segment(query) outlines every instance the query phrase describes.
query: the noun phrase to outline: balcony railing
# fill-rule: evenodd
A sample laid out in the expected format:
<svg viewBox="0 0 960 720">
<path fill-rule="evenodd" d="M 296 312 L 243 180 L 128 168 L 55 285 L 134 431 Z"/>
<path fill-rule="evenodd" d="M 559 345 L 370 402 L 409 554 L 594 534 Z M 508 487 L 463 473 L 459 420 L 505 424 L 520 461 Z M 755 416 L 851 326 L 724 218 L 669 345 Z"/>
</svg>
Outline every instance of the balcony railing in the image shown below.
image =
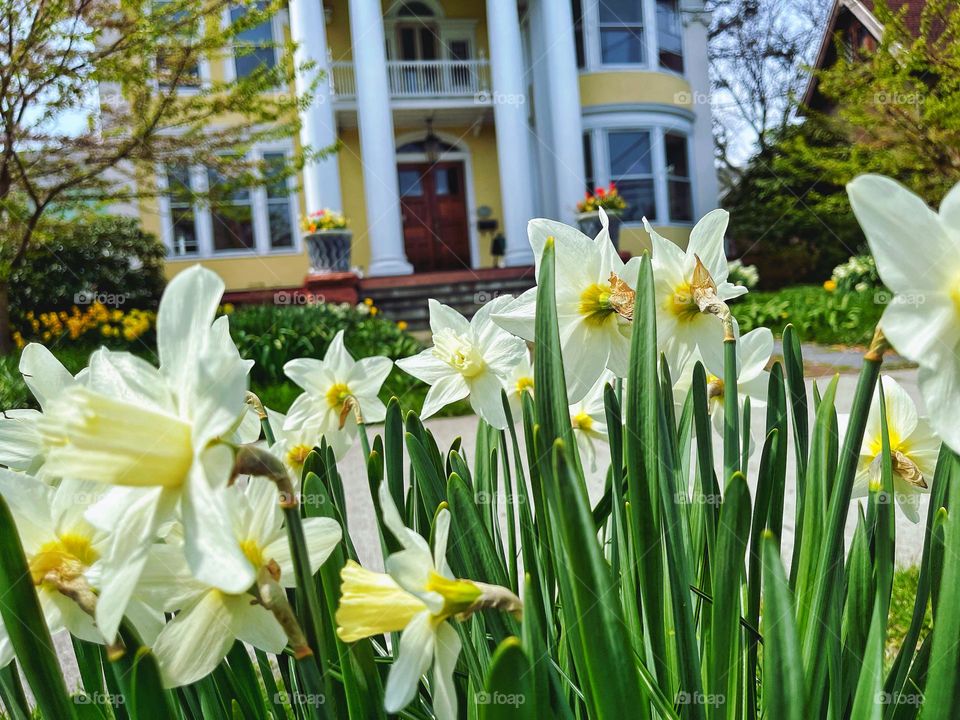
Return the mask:
<svg viewBox="0 0 960 720">
<path fill-rule="evenodd" d="M 388 61 L 387 67 L 391 98 L 396 99 L 474 98 L 483 96 L 489 91 L 489 61 L 481 58 L 472 60 Z M 332 62 L 331 80 L 335 99 L 353 99 L 356 95 L 356 80 L 352 62 Z"/>
</svg>

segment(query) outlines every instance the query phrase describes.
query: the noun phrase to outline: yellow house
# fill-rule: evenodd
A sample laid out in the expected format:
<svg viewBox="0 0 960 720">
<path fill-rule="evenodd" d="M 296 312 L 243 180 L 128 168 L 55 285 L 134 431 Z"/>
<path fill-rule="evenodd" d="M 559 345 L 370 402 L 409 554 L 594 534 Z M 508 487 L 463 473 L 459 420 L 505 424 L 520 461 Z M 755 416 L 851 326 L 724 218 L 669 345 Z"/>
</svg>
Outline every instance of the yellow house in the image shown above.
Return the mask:
<svg viewBox="0 0 960 720">
<path fill-rule="evenodd" d="M 311 268 L 298 217 L 323 208 L 342 211 L 349 219 L 352 235 L 350 265 L 363 276 L 395 276 L 436 271 L 474 271 L 495 265 L 528 266 L 533 263 L 525 227 L 531 217 L 549 217 L 575 224 L 577 204 L 587 188 L 616 182 L 627 203 L 620 248 L 636 254 L 647 242 L 640 218 L 646 216 L 663 234 L 683 244 L 695 219 L 717 205 L 707 67 L 707 16 L 699 0 L 292 0 L 272 21 L 250 31 L 249 41 L 290 37 L 297 43 L 298 60 L 312 62 L 327 73 L 310 106 L 302 109 L 300 137 L 255 148 L 258 158 L 293 152 L 299 143 L 322 148 L 339 141 L 339 152 L 305 167 L 299 180 L 285 187 L 257 188 L 237 193 L 229 203 L 248 206 L 250 212 L 222 214 L 216 208 L 190 207 L 176 189 L 202 190 L 217 177 L 202 167 L 160 171 L 158 183 L 170 193 L 139 207 L 144 225 L 161 237 L 169 250 L 168 273 L 172 275 L 198 261 L 219 272 L 231 291 L 302 286 Z M 275 62 L 272 49 L 255 56 L 235 57 L 200 67 L 201 80 L 248 72 L 251 62 Z M 494 258 L 490 247 L 496 234 L 503 234 L 502 258 Z M 311 78 L 297 77 L 302 90 Z"/>
</svg>

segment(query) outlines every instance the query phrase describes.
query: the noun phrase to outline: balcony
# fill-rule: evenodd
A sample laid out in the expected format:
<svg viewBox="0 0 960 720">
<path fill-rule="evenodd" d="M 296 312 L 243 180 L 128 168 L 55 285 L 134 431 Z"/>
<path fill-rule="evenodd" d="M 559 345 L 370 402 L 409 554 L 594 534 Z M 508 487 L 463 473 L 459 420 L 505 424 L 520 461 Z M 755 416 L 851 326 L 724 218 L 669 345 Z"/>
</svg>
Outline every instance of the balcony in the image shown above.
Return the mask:
<svg viewBox="0 0 960 720">
<path fill-rule="evenodd" d="M 486 58 L 466 60 L 432 60 L 416 61 L 394 60 L 386 61 L 391 100 L 468 100 L 472 103 L 485 102 L 489 91 L 489 63 Z M 331 82 L 334 101 L 352 101 L 356 99 L 356 81 L 352 62 L 332 62 Z"/>
</svg>

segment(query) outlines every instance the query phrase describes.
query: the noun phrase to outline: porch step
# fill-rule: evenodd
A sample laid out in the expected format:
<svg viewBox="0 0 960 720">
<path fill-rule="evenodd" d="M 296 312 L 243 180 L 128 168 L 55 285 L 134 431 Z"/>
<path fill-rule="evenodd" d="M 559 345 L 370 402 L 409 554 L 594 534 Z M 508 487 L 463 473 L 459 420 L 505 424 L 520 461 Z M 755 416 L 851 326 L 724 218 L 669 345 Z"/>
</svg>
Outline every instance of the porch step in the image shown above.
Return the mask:
<svg viewBox="0 0 960 720">
<path fill-rule="evenodd" d="M 470 319 L 485 303 L 507 294 L 515 297 L 535 285 L 533 267 L 435 273 L 422 273 L 406 276 L 369 278 L 361 280 L 359 290 L 361 298 L 369 297 L 385 316 L 397 321 L 405 321 L 412 330 L 429 328 L 428 300 L 432 298 L 455 309 Z"/>
</svg>

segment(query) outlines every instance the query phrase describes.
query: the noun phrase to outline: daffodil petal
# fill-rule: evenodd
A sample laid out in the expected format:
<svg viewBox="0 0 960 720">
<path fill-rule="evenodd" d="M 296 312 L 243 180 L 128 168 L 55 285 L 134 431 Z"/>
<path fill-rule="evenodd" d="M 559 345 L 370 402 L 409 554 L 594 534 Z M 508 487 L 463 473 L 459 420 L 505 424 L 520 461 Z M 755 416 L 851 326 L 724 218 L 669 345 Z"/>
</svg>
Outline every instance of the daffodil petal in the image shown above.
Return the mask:
<svg viewBox="0 0 960 720">
<path fill-rule="evenodd" d="M 315 573 L 323 565 L 342 539 L 342 531 L 339 523 L 330 518 L 312 517 L 302 521 L 311 570 Z M 296 583 L 293 562 L 286 534 L 282 534 L 263 548 L 264 558 L 276 561 L 281 570 L 281 583 L 288 587 L 295 587 Z"/>
<path fill-rule="evenodd" d="M 862 175 L 847 185 L 847 189 L 853 211 L 867 238 L 881 278 L 895 294 L 911 293 L 945 286 L 957 280 L 955 276 L 960 260 L 955 242 L 951 242 L 943 230 L 939 216 L 920 198 L 892 179 L 876 175 Z"/>
<path fill-rule="evenodd" d="M 46 409 L 49 402 L 58 396 L 66 389 L 75 384 L 75 379 L 45 346 L 35 343 L 29 343 L 22 351 L 19 364 L 19 369 L 27 385 L 42 408 Z"/>
<path fill-rule="evenodd" d="M 152 651 L 158 659 L 165 687 L 177 687 L 193 683 L 210 674 L 227 654 L 235 641 L 232 629 L 233 624 L 231 614 L 220 592 L 216 590 L 209 590 L 190 606 L 181 611 L 160 633 Z"/>
<path fill-rule="evenodd" d="M 436 638 L 430 613 L 424 612 L 413 618 L 402 633 L 397 657 L 390 669 L 385 691 L 384 706 L 387 713 L 397 713 L 413 700 L 420 679 L 427 671 L 433 660 Z"/>
<path fill-rule="evenodd" d="M 445 621 L 440 624 L 436 631 L 435 650 L 435 656 L 431 689 L 433 701 L 433 709 L 437 720 L 457 720 L 457 706 L 456 689 L 453 676 L 456 665 L 461 649 L 461 643 L 458 633 Z"/>
<path fill-rule="evenodd" d="M 224 595 L 223 600 L 229 612 L 231 633 L 238 639 L 268 653 L 277 654 L 281 653 L 287 644 L 287 638 L 282 628 L 271 612 L 261 605 L 251 603 L 252 597 L 248 595 Z"/>
<path fill-rule="evenodd" d="M 423 420 L 435 414 L 444 407 L 469 395 L 470 391 L 466 381 L 460 373 L 448 375 L 436 381 L 430 388 L 426 396 L 420 416 Z"/>
</svg>

